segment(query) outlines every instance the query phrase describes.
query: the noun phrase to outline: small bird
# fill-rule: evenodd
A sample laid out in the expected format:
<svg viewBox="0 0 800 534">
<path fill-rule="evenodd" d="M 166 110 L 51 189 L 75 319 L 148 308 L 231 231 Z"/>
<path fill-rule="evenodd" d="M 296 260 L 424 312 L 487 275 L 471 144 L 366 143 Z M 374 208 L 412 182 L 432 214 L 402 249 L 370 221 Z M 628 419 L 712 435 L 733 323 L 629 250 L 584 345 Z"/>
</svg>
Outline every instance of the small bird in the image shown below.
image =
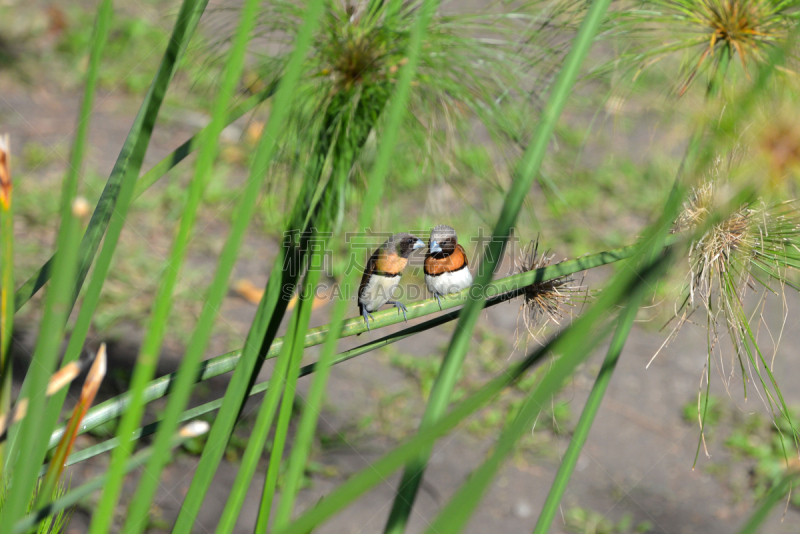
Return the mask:
<svg viewBox="0 0 800 534">
<path fill-rule="evenodd" d="M 456 231 L 452 227 L 445 225 L 437 225 L 431 232 L 428 245 L 429 249 L 424 265 L 425 280 L 428 288 L 435 296 L 442 310 L 440 296 L 461 291 L 472 284 L 473 279 L 468 267 L 468 261 L 463 247 L 457 243 Z"/>
<path fill-rule="evenodd" d="M 426 247 L 424 242 L 409 233 L 398 233 L 393 235 L 374 252 L 368 261 L 358 291 L 358 298 L 359 310 L 366 323 L 369 331 L 369 319 L 375 320 L 371 313 L 385 304 L 391 304 L 401 310 L 405 319 L 407 310 L 401 302 L 390 300 L 411 254 L 415 250 Z"/>
</svg>

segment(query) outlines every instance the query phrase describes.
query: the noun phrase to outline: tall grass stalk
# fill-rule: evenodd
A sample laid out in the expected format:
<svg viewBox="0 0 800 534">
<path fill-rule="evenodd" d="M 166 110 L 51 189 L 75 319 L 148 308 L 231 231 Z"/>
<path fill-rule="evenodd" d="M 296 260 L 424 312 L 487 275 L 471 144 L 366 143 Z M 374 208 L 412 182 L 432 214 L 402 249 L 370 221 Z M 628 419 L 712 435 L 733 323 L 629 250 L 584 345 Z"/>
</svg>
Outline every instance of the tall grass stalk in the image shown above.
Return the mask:
<svg viewBox="0 0 800 534">
<path fill-rule="evenodd" d="M 609 4 L 609 0 L 594 0 L 589 9 L 572 44 L 572 48 L 552 88 L 539 125 L 516 170 L 514 180 L 505 198 L 502 209 L 494 230 L 492 240 L 487 246 L 473 285 L 486 287 L 491 279 L 526 195 L 538 173 L 553 132 L 585 58 Z M 470 338 L 484 303 L 482 299 L 469 301 L 465 306 L 430 395 L 428 403 L 420 428 L 424 429 L 438 424 L 447 407 L 469 346 Z M 431 451 L 426 450 L 406 466 L 385 529 L 386 533 L 397 534 L 404 531 Z"/>
<path fill-rule="evenodd" d="M 108 471 L 99 476 L 69 491 L 46 506 L 35 510 L 15 524 L 11 532 L 15 534 L 22 534 L 27 532 L 39 522 L 56 513 L 76 505 L 104 486 L 108 476 Z M 180 429 L 173 438 L 171 445 L 175 448 L 190 439 L 202 435 L 208 431 L 208 423 L 201 421 L 193 421 Z M 130 472 L 146 463 L 153 451 L 152 446 L 140 451 L 126 461 L 126 471 Z"/>
<path fill-rule="evenodd" d="M 269 381 L 269 387 L 260 407 L 234 482 L 216 531 L 219 534 L 233 531 L 260 458 L 283 392 L 294 388 L 298 379 L 302 347 L 298 346 L 297 339 L 302 331 L 307 328 L 310 318 L 313 299 L 313 288 L 319 276 L 319 271 L 312 271 L 307 274 L 306 282 L 290 321 L 286 336 L 287 340 L 278 356 Z M 277 472 L 286 436 L 285 431 L 281 434 L 281 425 L 288 427 L 288 421 L 292 408 L 292 401 L 286 392 L 280 406 L 278 427 L 272 440 L 269 468 L 265 480 L 265 486 L 269 485 L 269 481 L 277 481 Z M 265 487 L 264 495 L 270 491 Z M 272 485 L 272 492 L 276 486 Z"/>
<path fill-rule="evenodd" d="M 423 1 L 421 10 L 413 27 L 406 52 L 407 63 L 401 70 L 396 89 L 390 104 L 387 123 L 381 137 L 376 162 L 369 177 L 367 191 L 359 216 L 358 228 L 368 228 L 384 192 L 386 178 L 397 141 L 399 128 L 406 113 L 412 81 L 416 73 L 423 41 L 438 3 L 434 0 Z M 281 528 L 290 520 L 296 494 L 299 489 L 312 444 L 332 362 L 336 351 L 349 301 L 341 298 L 336 304 L 332 313 L 331 330 L 323 347 L 315 369 L 315 374 L 302 413 L 289 462 L 285 484 L 275 519 L 275 528 Z M 262 531 L 267 528 L 267 519 L 272 503 L 264 498 L 255 530 Z M 354 287 L 360 273 L 355 272 L 346 280 L 347 287 Z M 390 2 L 386 17 L 396 16 L 395 10 L 400 2 Z"/>
<path fill-rule="evenodd" d="M 99 254 L 64 356 L 65 364 L 73 361 L 79 357 L 103 288 L 124 223 L 132 197 L 133 186 L 138 175 L 160 107 L 183 52 L 196 27 L 205 5 L 194 0 L 184 0 L 179 13 L 168 45 L 154 79 L 131 129 L 84 236 L 79 253 L 85 267 L 91 262 L 107 224 L 108 229 L 103 240 L 103 246 Z M 46 264 L 38 274 L 33 276 L 16 294 L 17 302 L 25 302 L 37 289 L 36 284 L 44 284 L 49 276 L 49 269 Z M 46 428 L 53 428 L 59 416 L 67 392 L 60 392 L 48 405 L 44 418 Z M 81 287 L 84 273 L 78 272 L 76 291 Z M 73 299 L 69 305 L 70 311 L 74 303 Z"/>
<path fill-rule="evenodd" d="M 569 328 L 569 334 L 560 338 L 550 349 L 557 357 L 545 375 L 523 404 L 515 418 L 504 429 L 488 459 L 476 469 L 445 506 L 428 528 L 427 533 L 457 533 L 463 529 L 507 457 L 512 452 L 517 441 L 532 428 L 539 413 L 559 390 L 580 363 L 586 360 L 590 353 L 585 347 L 596 346 L 610 329 L 603 322 L 619 303 L 625 303 L 624 316 L 636 315 L 639 300 L 649 291 L 650 287 L 666 270 L 666 265 L 673 255 L 667 254 L 652 262 L 644 262 L 640 269 L 624 272 L 615 282 L 604 289 L 598 302 Z M 642 243 L 643 252 L 660 249 L 653 246 L 652 238 Z M 623 336 L 627 336 L 630 325 L 619 330 Z M 639 254 L 639 259 L 645 259 L 647 255 Z"/>
<path fill-rule="evenodd" d="M 553 520 L 559 508 L 562 497 L 574 470 L 622 351 L 644 296 L 644 291 L 639 291 L 632 295 L 617 319 L 617 324 L 606 355 L 567 448 L 561 460 L 561 464 L 542 508 L 534 530 L 534 534 L 546 534 L 549 530 Z M 659 226 L 657 223 L 654 244 L 642 255 L 645 262 L 653 262 L 663 248 L 663 243 L 668 237 L 664 230 L 658 231 Z M 676 210 L 680 199 L 681 188 L 679 175 L 678 180 L 672 190 L 664 211 L 668 216 Z M 640 268 L 631 262 L 627 262 L 622 266 L 632 271 Z M 660 223 L 661 228 L 666 228 L 663 214 Z M 691 146 L 696 145 L 699 139 L 695 138 Z"/>
<path fill-rule="evenodd" d="M 212 109 L 212 126 L 200 150 L 194 176 L 190 182 L 178 229 L 170 255 L 165 264 L 155 300 L 130 384 L 131 402 L 120 423 L 117 436 L 121 444 L 112 454 L 108 480 L 89 529 L 90 534 L 100 534 L 109 530 L 125 474 L 125 464 L 135 444 L 128 437 L 138 427 L 144 412 L 144 389 L 155 373 L 167 322 L 172 306 L 174 289 L 189 245 L 201 200 L 205 190 L 216 153 L 217 138 L 223 129 L 229 103 L 232 97 L 242 69 L 244 54 L 252 26 L 249 19 L 243 19 L 231 52 L 227 68 Z M 141 520 L 134 518 L 133 525 L 141 525 L 135 530 L 141 530 L 144 526 Z M 165 451 L 168 443 L 162 439 L 158 446 Z"/>
<path fill-rule="evenodd" d="M 283 457 L 284 450 L 288 435 L 289 424 L 293 413 L 297 382 L 300 375 L 303 351 L 300 341 L 303 331 L 303 327 L 307 328 L 313 301 L 314 288 L 318 280 L 318 274 L 314 276 L 310 273 L 303 295 L 305 298 L 298 312 L 300 316 L 298 327 L 294 332 L 289 363 L 285 376 L 285 386 L 275 431 L 272 441 L 268 468 L 265 478 L 261 501 L 256 523 L 255 531 L 267 531 L 269 518 Z M 266 434 L 256 443 L 261 451 L 266 441 Z"/>
<path fill-rule="evenodd" d="M 252 387 L 256 368 L 260 368 L 259 357 L 266 339 L 266 349 L 270 344 L 288 302 L 286 291 L 292 292 L 297 274 L 282 272 L 285 260 L 291 260 L 291 255 L 296 254 L 296 248 L 292 246 L 288 248 L 282 248 L 274 263 L 272 272 L 242 352 L 241 363 L 229 383 L 221 409 L 213 425 L 194 477 L 174 527 L 175 532 L 188 532 L 193 524 L 220 460 L 226 443 L 248 392 Z M 323 0 L 316 0 L 309 4 L 306 10 L 303 26 L 297 37 L 294 50 L 279 84 L 273 107 L 252 168 L 255 176 L 266 172 L 277 149 L 276 143 L 277 135 L 283 126 L 290 106 L 295 96 L 293 92 L 300 75 L 304 58 L 309 48 L 322 11 Z M 310 207 L 305 184 L 290 223 L 290 231 L 298 217 L 306 214 Z"/>
<path fill-rule="evenodd" d="M 541 534 L 549 532 L 551 524 L 559 508 L 562 498 L 600 406 L 603 397 L 614 371 L 638 310 L 638 303 L 632 299 L 626 306 L 620 316 L 606 356 L 571 438 L 568 447 L 561 460 L 561 464 L 542 508 L 533 534 Z M 641 293 L 637 300 L 641 300 Z"/>
<path fill-rule="evenodd" d="M 90 288 L 84 298 L 84 303 L 94 301 L 93 294 L 100 291 L 120 232 L 126 218 L 132 195 L 133 188 L 140 171 L 158 115 L 169 85 L 206 6 L 208 0 L 183 0 L 166 51 L 119 154 L 84 235 L 79 256 L 81 260 L 79 274 L 76 278 L 73 298 L 70 305 L 71 311 L 102 240 L 103 248 L 94 268 L 92 280 L 98 279 L 100 287 Z M 35 272 L 15 293 L 16 310 L 20 308 L 51 279 L 53 271 L 53 258 Z"/>
<path fill-rule="evenodd" d="M 90 65 L 69 166 L 62 187 L 60 202 L 60 225 L 56 239 L 57 252 L 53 264 L 58 275 L 53 281 L 47 293 L 39 334 L 33 357 L 20 392 L 20 399 L 28 399 L 28 413 L 35 414 L 43 413 L 48 403 L 45 393 L 49 379 L 57 364 L 58 352 L 67 319 L 71 310 L 73 285 L 78 266 L 78 245 L 81 234 L 81 213 L 76 213 L 75 204 L 79 183 L 79 176 L 85 154 L 89 123 L 99 67 L 111 20 L 111 1 L 105 0 L 99 10 L 94 27 L 90 53 Z M 26 508 L 37 485 L 37 474 L 47 449 L 47 434 L 57 421 L 46 427 L 37 417 L 27 417 L 10 429 L 2 481 L 3 488 L 13 484 L 14 491 L 10 492 L 0 513 L 0 534 L 8 532 Z M 9 262 L 13 261 L 10 256 L 4 259 Z M 44 495 L 48 501 L 51 495 Z M 5 371 L 10 375 L 10 368 Z"/>
<path fill-rule="evenodd" d="M 28 413 L 38 414 L 44 412 L 46 400 L 45 392 L 49 378 L 56 367 L 59 347 L 66 322 L 77 266 L 78 253 L 77 248 L 80 238 L 80 219 L 73 214 L 72 207 L 77 191 L 77 172 L 69 179 L 64 179 L 61 196 L 60 225 L 56 243 L 59 251 L 55 258 L 54 267 L 59 274 L 47 290 L 38 340 L 19 398 L 28 399 Z M 10 428 L 9 435 L 6 473 L 15 489 L 9 493 L 0 515 L 0 533 L 7 534 L 26 509 L 36 485 L 38 470 L 44 459 L 49 429 L 45 429 L 38 417 L 27 417 Z"/>
<path fill-rule="evenodd" d="M 211 334 L 217 313 L 227 289 L 228 280 L 240 248 L 243 237 L 253 213 L 258 190 L 261 182 L 258 176 L 251 176 L 240 199 L 238 215 L 220 258 L 216 274 L 207 291 L 207 298 L 176 379 L 176 387 L 172 394 L 153 448 L 154 452 L 147 466 L 148 477 L 143 477 L 129 508 L 122 532 L 141 532 L 146 527 L 150 504 L 158 487 L 161 473 L 169 458 L 171 436 L 177 426 L 179 416 L 188 401 L 194 377 Z M 225 125 L 228 115 L 229 103 L 242 73 L 246 49 L 251 37 L 258 1 L 249 0 L 244 6 L 238 28 L 212 110 L 211 124 L 203 131 L 194 181 L 197 185 L 192 202 L 192 209 L 196 209 L 210 174 L 217 152 L 217 140 Z M 171 301 L 171 290 L 164 294 L 164 303 Z M 187 243 L 176 241 L 176 249 L 185 247 Z M 183 238 L 188 239 L 191 228 L 187 228 Z M 146 385 L 139 388 L 143 396 Z M 169 268 L 178 269 L 171 262 Z"/>
<path fill-rule="evenodd" d="M 11 172 L 11 155 L 10 144 L 8 135 L 0 135 L 0 414 L 9 414 L 11 406 L 11 368 L 10 350 L 13 333 L 14 301 L 13 295 L 14 277 L 13 186 Z M 4 442 L 0 447 L 0 482 L 4 481 L 4 470 L 6 454 L 6 446 Z"/>
<path fill-rule="evenodd" d="M 756 534 L 763 531 L 762 526 L 769 516 L 773 508 L 786 498 L 791 492 L 800 475 L 796 468 L 789 470 L 769 491 L 763 498 L 742 528 L 739 530 L 739 534 Z"/>
<path fill-rule="evenodd" d="M 113 3 L 109 0 L 104 0 L 98 8 L 92 39 L 83 100 L 81 106 L 74 144 L 68 172 L 72 179 L 77 180 L 77 175 L 81 170 L 86 148 L 86 143 L 103 51 L 109 34 L 113 15 Z M 46 429 L 52 429 L 57 423 L 67 393 L 67 389 L 54 393 L 51 400 L 47 403 L 42 425 Z M 79 357 L 85 334 L 81 337 L 80 330 L 73 329 L 70 346 L 73 350 L 67 350 L 62 361 L 62 367 L 74 361 Z M 10 433 L 10 443 L 14 441 L 15 435 Z"/>
</svg>

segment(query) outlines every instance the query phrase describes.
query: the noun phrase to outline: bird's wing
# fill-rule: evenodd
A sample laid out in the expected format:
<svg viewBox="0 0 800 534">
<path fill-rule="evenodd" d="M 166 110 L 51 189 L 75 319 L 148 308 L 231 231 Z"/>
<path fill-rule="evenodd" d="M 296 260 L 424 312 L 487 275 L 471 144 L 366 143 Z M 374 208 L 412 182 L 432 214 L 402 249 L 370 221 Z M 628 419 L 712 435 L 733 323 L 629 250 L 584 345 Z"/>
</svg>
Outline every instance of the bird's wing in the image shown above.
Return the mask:
<svg viewBox="0 0 800 534">
<path fill-rule="evenodd" d="M 358 294 L 359 301 L 362 295 L 362 294 L 368 283 L 369 279 L 373 272 L 379 255 L 381 251 L 381 248 L 378 248 L 372 255 L 368 260 L 361 281 L 359 285 Z"/>
<path fill-rule="evenodd" d="M 463 258 L 463 263 L 465 266 L 469 266 L 467 256 L 465 252 L 465 250 L 460 244 L 456 244 L 456 252 L 461 254 Z"/>
</svg>

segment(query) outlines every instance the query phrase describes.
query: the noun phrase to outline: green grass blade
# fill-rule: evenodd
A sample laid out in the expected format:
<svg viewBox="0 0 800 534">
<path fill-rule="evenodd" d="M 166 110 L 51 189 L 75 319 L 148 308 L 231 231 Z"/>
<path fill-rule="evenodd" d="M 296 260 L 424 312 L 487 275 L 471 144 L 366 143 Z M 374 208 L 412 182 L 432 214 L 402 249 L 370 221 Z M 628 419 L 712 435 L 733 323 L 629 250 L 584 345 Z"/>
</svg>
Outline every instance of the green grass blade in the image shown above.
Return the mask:
<svg viewBox="0 0 800 534">
<path fill-rule="evenodd" d="M 398 131 L 406 114 L 411 85 L 415 75 L 423 42 L 438 1 L 426 0 L 423 4 L 412 31 L 405 57 L 409 60 L 400 74 L 396 90 L 391 100 L 387 123 L 380 139 L 376 162 L 370 174 L 365 197 L 361 205 L 358 224 L 359 229 L 369 227 L 382 197 L 386 178 L 397 142 Z M 279 529 L 289 522 L 313 440 L 332 362 L 342 330 L 343 322 L 349 303 L 349 299 L 338 299 L 332 313 L 330 333 L 320 354 L 315 376 L 308 394 L 294 441 L 285 483 L 275 518 L 275 528 Z M 256 532 L 265 532 L 272 503 L 265 490 L 256 526 Z M 347 279 L 346 287 L 354 287 L 361 273 L 355 272 Z"/>
<path fill-rule="evenodd" d="M 227 291 L 229 277 L 238 254 L 245 233 L 255 208 L 255 203 L 261 181 L 255 176 L 251 176 L 242 195 L 233 228 L 220 257 L 218 269 L 209 288 L 203 311 L 194 330 L 186 355 L 177 374 L 175 389 L 170 399 L 161 428 L 154 444 L 154 452 L 147 466 L 148 477 L 143 477 L 132 501 L 122 532 L 140 533 L 146 526 L 151 502 L 158 487 L 161 473 L 169 458 L 171 436 L 177 426 L 179 416 L 188 401 L 195 376 L 212 331 L 217 312 Z M 249 0 L 243 8 L 238 29 L 231 47 L 220 87 L 212 109 L 212 118 L 209 127 L 201 132 L 201 141 L 194 183 L 199 184 L 190 209 L 196 209 L 206 185 L 216 155 L 217 141 L 228 119 L 229 100 L 235 92 L 244 65 L 245 53 L 255 25 L 258 1 Z M 190 237 L 191 228 L 187 228 L 186 233 L 182 235 L 184 241 Z M 176 241 L 176 248 L 185 249 L 185 243 Z M 170 291 L 164 294 L 166 304 L 171 300 Z M 152 378 L 152 372 L 145 382 Z"/>
<path fill-rule="evenodd" d="M 174 290 L 189 245 L 199 209 L 216 155 L 217 139 L 223 128 L 229 104 L 242 70 L 245 50 L 254 22 L 255 1 L 251 0 L 244 21 L 237 33 L 223 78 L 213 105 L 211 127 L 200 149 L 194 175 L 189 183 L 187 197 L 182 210 L 178 231 L 164 269 L 130 385 L 131 401 L 120 423 L 118 434 L 121 443 L 112 455 L 107 482 L 89 530 L 90 534 L 100 534 L 109 530 L 125 474 L 125 464 L 135 445 L 128 437 L 139 425 L 144 412 L 144 389 L 155 373 L 168 318 L 172 308 Z M 129 519 L 128 527 L 132 531 L 141 531 L 146 524 L 142 521 L 148 512 L 139 508 L 137 517 Z M 162 440 L 158 444 L 162 449 L 159 455 L 164 454 L 170 444 Z M 156 491 L 153 486 L 148 498 Z"/>
<path fill-rule="evenodd" d="M 440 326 L 457 319 L 461 310 L 453 310 L 427 321 L 377 339 L 340 353 L 331 361 L 331 365 L 336 365 L 380 348 L 397 342 L 417 334 Z M 68 457 L 65 466 L 72 465 L 106 452 L 117 447 L 119 443 L 116 437 L 74 453 Z M 182 412 L 179 418 L 180 423 L 203 415 L 220 408 L 224 399 L 220 398 Z M 134 432 L 131 439 L 137 439 L 154 434 L 158 429 L 161 423 L 157 421 L 141 428 Z M 487 303 L 487 307 L 499 304 L 517 296 L 517 293 L 509 293 L 493 298 Z M 252 396 L 269 390 L 269 381 L 255 384 L 247 396 Z M 315 372 L 318 366 L 317 362 L 301 367 L 299 375 L 300 379 Z M 88 429 L 84 421 L 82 427 L 85 431 L 98 426 L 114 418 L 110 418 L 101 422 L 93 421 Z M 228 354 L 238 360 L 239 350 Z M 40 476 L 46 473 L 45 465 L 40 471 Z M 286 372 L 277 370 L 279 375 Z M 287 347 L 288 343 L 281 346 Z"/>
<path fill-rule="evenodd" d="M 304 293 L 291 317 L 286 337 L 289 341 L 284 343 L 270 377 L 267 394 L 261 404 L 235 480 L 216 530 L 216 533 L 231 532 L 234 528 L 261 455 L 275 415 L 282 392 L 295 387 L 299 373 L 299 366 L 303 348 L 298 343 L 298 337 L 306 328 L 310 319 L 313 297 L 313 286 L 320 275 L 318 270 L 314 280 L 307 280 Z M 281 404 L 278 429 L 273 440 L 273 448 L 266 480 L 270 480 L 270 474 L 278 467 L 273 465 L 273 460 L 281 461 L 276 452 L 278 448 L 282 449 L 286 436 L 279 431 L 282 422 L 288 427 L 288 419 L 291 414 L 292 403 L 285 397 Z"/>
<path fill-rule="evenodd" d="M 207 0 L 184 0 L 182 4 L 168 45 L 158 70 L 137 115 L 99 200 L 83 238 L 79 255 L 81 263 L 70 310 L 74 304 L 105 233 L 104 251 L 110 239 L 115 243 L 118 238 L 114 234 L 124 221 L 130 203 L 133 186 L 139 174 L 158 114 L 169 84 L 207 4 Z M 16 310 L 20 309 L 51 277 L 54 264 L 52 257 L 18 289 L 15 294 Z"/>
<path fill-rule="evenodd" d="M 772 487 L 749 518 L 738 534 L 756 534 L 762 531 L 761 527 L 768 517 L 773 508 L 779 503 L 787 498 L 787 496 L 793 488 L 796 481 L 799 475 L 795 470 L 784 475 L 777 484 Z"/>
<path fill-rule="evenodd" d="M 194 0 L 184 0 L 177 18 L 173 32 L 158 71 L 135 120 L 83 238 L 79 255 L 83 263 L 81 269 L 88 267 L 102 237 L 104 245 L 98 256 L 64 359 L 66 364 L 78 358 L 91 323 L 125 220 L 132 197 L 132 190 L 139 172 L 159 110 L 178 63 L 197 25 L 205 7 L 205 2 Z M 24 302 L 39 288 L 34 286 L 38 281 L 44 284 L 49 276 L 49 269 L 46 265 L 17 292 L 17 303 Z M 50 428 L 55 425 L 67 392 L 60 392 L 48 405 L 44 426 Z M 78 272 L 77 289 L 81 287 L 85 271 Z M 69 305 L 70 311 L 74 303 L 75 293 Z M 13 441 L 14 435 L 10 434 L 9 441 Z M 107 224 L 109 229 L 103 236 Z"/>
<path fill-rule="evenodd" d="M 137 180 L 134 190 L 134 199 L 138 199 L 142 194 L 182 161 L 202 144 L 214 125 L 210 122 L 208 125 L 181 145 L 146 172 Z M 232 107 L 228 112 L 225 125 L 229 125 L 249 112 L 265 101 L 273 96 L 277 82 L 273 82 L 263 91 Z"/>
<path fill-rule="evenodd" d="M 472 287 L 485 288 L 490 282 L 507 240 L 516 221 L 523 202 L 539 170 L 555 127 L 578 75 L 579 70 L 589 50 L 611 0 L 595 0 L 589 9 L 574 40 L 570 51 L 549 95 L 541 120 L 528 147 L 525 152 L 516 171 L 514 180 L 507 194 L 491 240 L 487 247 Z M 424 429 L 437 424 L 446 409 L 469 346 L 471 336 L 485 301 L 478 299 L 467 303 L 461 315 L 441 368 L 434 384 L 420 428 Z M 404 472 L 385 529 L 385 533 L 398 534 L 404 531 L 426 466 L 429 451 L 423 451 L 418 458 L 408 464 Z"/>
<path fill-rule="evenodd" d="M 269 388 L 260 408 L 252 433 L 256 438 L 256 442 L 249 441 L 242 460 L 233 491 L 232 490 L 216 532 L 231 531 L 235 523 L 244 500 L 245 494 L 256 468 L 258 460 L 262 454 L 266 437 L 271 427 L 282 391 L 289 386 L 286 373 L 295 374 L 290 371 L 296 352 L 294 342 L 284 343 L 285 350 L 279 356 L 269 381 Z M 282 404 L 276 431 L 271 445 L 272 449 L 265 479 L 261 502 L 267 502 L 271 504 L 277 482 L 280 460 L 277 456 L 277 449 L 283 450 L 286 434 L 280 430 L 282 425 L 288 426 L 288 417 Z M 294 337 L 298 331 L 297 324 L 300 319 L 300 309 L 293 315 L 289 331 Z M 287 408 L 291 412 L 291 403 Z M 260 513 L 258 520 L 260 522 L 262 517 Z M 296 378 L 290 381 L 296 383 Z"/>
<path fill-rule="evenodd" d="M 109 30 L 112 13 L 111 2 L 106 0 L 99 8 L 93 32 L 90 54 L 90 61 L 77 130 L 71 153 L 70 164 L 62 186 L 60 205 L 60 226 L 56 241 L 57 253 L 54 260 L 54 266 L 58 274 L 47 293 L 38 342 L 19 397 L 29 399 L 28 413 L 43 413 L 48 399 L 42 394 L 46 388 L 50 376 L 56 367 L 60 344 L 64 329 L 71 307 L 71 294 L 77 268 L 78 248 L 81 232 L 80 216 L 74 212 L 73 205 L 78 192 L 79 177 L 86 149 L 86 142 L 101 57 Z M 14 487 L 0 514 L 0 532 L 7 533 L 25 509 L 36 485 L 38 470 L 43 461 L 47 447 L 45 442 L 47 434 L 55 424 L 55 420 L 47 427 L 37 418 L 27 417 L 9 433 L 8 450 L 6 460 L 12 471 L 12 483 Z"/>
<path fill-rule="evenodd" d="M 546 534 L 549 530 L 587 438 L 599 408 L 639 309 L 644 293 L 640 292 L 631 297 L 618 319 L 616 329 L 612 338 L 605 358 L 582 412 L 560 466 L 541 511 L 533 534 Z M 665 209 L 665 213 L 673 213 L 680 204 L 683 190 L 677 181 L 672 190 Z M 662 233 L 655 238 L 660 239 L 662 243 L 651 246 L 647 261 L 652 263 L 663 248 L 663 240 L 668 237 Z M 629 262 L 622 266 L 632 270 L 638 267 Z M 671 220 L 662 216 L 661 221 L 662 228 L 666 228 L 666 222 Z M 695 138 L 691 144 L 693 146 L 699 140 Z"/>
<path fill-rule="evenodd" d="M 10 350 L 13 328 L 14 306 L 14 242 L 13 219 L 13 186 L 11 177 L 10 152 L 10 145 L 8 135 L 3 135 L 0 139 L 0 413 L 5 414 L 9 413 L 11 406 L 12 366 L 11 368 Z M 5 484 L 4 470 L 7 447 L 3 442 L 0 446 L 0 484 Z"/>
<path fill-rule="evenodd" d="M 195 474 L 173 530 L 177 532 L 189 532 L 216 470 L 224 450 L 223 443 L 227 441 L 247 393 L 252 386 L 253 373 L 260 364 L 258 360 L 265 341 L 268 349 L 288 302 L 286 291 L 294 288 L 297 274 L 283 272 L 284 260 L 292 258 L 287 256 L 295 253 L 295 247 L 282 247 L 275 261 L 268 283 L 246 341 L 240 363 L 227 388 L 223 405 L 212 428 Z M 323 10 L 324 1 L 314 0 L 308 4 L 302 26 L 295 41 L 295 47 L 284 74 L 279 84 L 272 109 L 253 164 L 254 176 L 263 176 L 277 149 L 276 142 L 294 97 L 294 90 L 302 71 L 305 56 L 310 46 Z M 306 185 L 298 198 L 298 207 L 292 215 L 293 220 L 308 213 Z"/>
<path fill-rule="evenodd" d="M 620 304 L 627 306 L 618 320 L 618 327 L 609 354 L 616 353 L 615 360 L 628 334 L 642 298 L 664 272 L 673 255 L 669 253 L 658 255 L 670 225 L 664 222 L 673 220 L 683 196 L 673 191 L 665 211 L 642 242 L 639 251 L 630 262 L 630 269 L 620 271 L 601 294 L 597 302 L 569 328 L 569 334 L 562 337 L 550 349 L 556 357 L 542 380 L 525 401 L 516 417 L 503 431 L 489 458 L 475 470 L 429 527 L 427 533 L 457 533 L 463 529 L 506 458 L 513 450 L 517 441 L 532 428 L 540 411 L 559 390 L 577 366 L 588 358 L 592 352 L 586 348 L 597 346 L 609 328 L 603 324 Z M 566 484 L 572 469 L 559 473 L 556 483 Z M 586 404 L 596 408 L 603 396 L 597 395 Z M 585 420 L 584 432 L 588 433 L 592 420 Z M 574 454 L 576 458 L 581 448 L 576 443 Z M 558 508 L 558 500 L 551 506 Z"/>
<path fill-rule="evenodd" d="M 98 9 L 96 21 L 94 27 L 85 87 L 70 164 L 69 172 L 76 174 L 67 179 L 77 180 L 77 173 L 81 170 L 84 157 L 87 136 L 101 62 L 102 54 L 110 31 L 111 21 L 113 17 L 113 2 L 104 0 Z M 52 429 L 56 424 L 68 390 L 64 390 L 56 393 L 47 404 L 43 422 L 43 428 Z M 79 357 L 85 335 L 76 334 L 74 329 L 69 341 L 71 345 L 80 345 L 77 349 L 66 352 L 63 361 L 64 365 L 75 360 Z M 15 436 L 11 435 L 9 440 L 13 443 Z"/>
<path fill-rule="evenodd" d="M 282 399 L 274 436 L 272 442 L 268 469 L 266 474 L 260 507 L 254 532 L 267 532 L 270 511 L 275 493 L 285 445 L 293 409 L 297 382 L 300 375 L 300 363 L 302 359 L 302 349 L 298 339 L 303 331 L 303 327 L 307 328 L 311 313 L 313 298 L 313 291 L 318 279 L 316 275 L 317 280 L 313 280 L 311 284 L 307 284 L 306 299 L 301 308 L 300 328 L 295 331 L 288 368 L 280 380 L 285 376 L 284 394 Z M 257 440 L 254 448 L 259 452 L 263 450 L 267 435 L 262 431 Z M 243 503 L 245 493 L 249 484 L 249 478 L 246 485 L 241 487 L 237 513 Z M 252 464 L 250 474 L 251 479 L 256 466 Z M 232 522 L 226 531 L 230 532 L 233 526 Z"/>
<path fill-rule="evenodd" d="M 43 507 L 34 511 L 14 525 L 13 534 L 22 534 L 28 531 L 44 519 L 70 507 L 74 506 L 89 496 L 95 491 L 103 487 L 108 477 L 108 471 L 101 475 L 83 484 Z M 203 434 L 208 430 L 208 424 L 201 421 L 196 421 L 187 425 L 170 440 L 173 447 L 177 447 L 187 440 Z M 127 460 L 125 467 L 126 471 L 130 472 L 144 464 L 150 457 L 153 451 L 152 447 L 143 450 Z"/>
<path fill-rule="evenodd" d="M 80 221 L 72 214 L 72 205 L 77 189 L 77 172 L 71 178 L 64 181 L 61 198 L 61 222 L 57 239 L 58 252 L 53 263 L 59 273 L 46 293 L 45 306 L 39 336 L 20 397 L 29 398 L 28 413 L 42 413 L 45 408 L 46 398 L 44 394 L 50 376 L 55 369 L 71 296 L 74 277 L 77 270 L 78 245 L 80 238 Z M 7 534 L 25 510 L 29 502 L 37 480 L 36 475 L 44 459 L 46 448 L 46 430 L 37 417 L 27 417 L 11 429 L 18 429 L 14 443 L 9 438 L 8 457 L 14 490 L 10 492 L 0 515 L 0 534 Z"/>
</svg>

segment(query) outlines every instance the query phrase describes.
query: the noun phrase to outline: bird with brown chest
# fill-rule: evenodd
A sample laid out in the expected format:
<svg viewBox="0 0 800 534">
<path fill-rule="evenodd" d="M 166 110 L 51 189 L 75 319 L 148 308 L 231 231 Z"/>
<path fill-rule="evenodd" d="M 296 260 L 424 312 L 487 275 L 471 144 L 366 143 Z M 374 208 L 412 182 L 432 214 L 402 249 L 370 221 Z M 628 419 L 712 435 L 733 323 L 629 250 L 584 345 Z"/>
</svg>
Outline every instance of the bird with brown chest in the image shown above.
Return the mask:
<svg viewBox="0 0 800 534">
<path fill-rule="evenodd" d="M 368 261 L 358 291 L 358 298 L 359 310 L 366 323 L 369 331 L 369 319 L 375 320 L 370 313 L 387 304 L 391 304 L 398 308 L 406 319 L 407 308 L 400 302 L 390 300 L 399 283 L 403 271 L 407 264 L 409 257 L 413 251 L 425 247 L 424 242 L 408 233 L 398 233 L 393 235 L 374 252 Z"/>
<path fill-rule="evenodd" d="M 424 269 L 426 285 L 436 298 L 441 310 L 440 296 L 461 291 L 472 284 L 473 279 L 468 267 L 468 261 L 464 248 L 458 244 L 455 230 L 451 227 L 446 225 L 437 225 L 431 232 L 429 240 L 429 250 L 424 263 Z"/>
</svg>

